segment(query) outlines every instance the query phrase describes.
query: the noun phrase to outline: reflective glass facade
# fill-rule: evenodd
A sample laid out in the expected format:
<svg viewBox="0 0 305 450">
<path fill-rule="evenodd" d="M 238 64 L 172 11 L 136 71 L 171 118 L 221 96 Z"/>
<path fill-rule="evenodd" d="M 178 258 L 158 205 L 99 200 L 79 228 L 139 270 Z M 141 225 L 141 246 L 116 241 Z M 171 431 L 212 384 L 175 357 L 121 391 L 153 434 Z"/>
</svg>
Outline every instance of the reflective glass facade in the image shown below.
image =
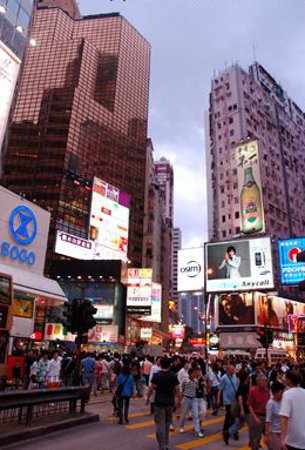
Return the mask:
<svg viewBox="0 0 305 450">
<path fill-rule="evenodd" d="M 25 193 L 26 197 L 51 210 L 52 216 L 49 246 L 49 261 L 52 257 L 55 229 L 61 229 L 78 236 L 87 237 L 90 203 L 90 184 L 94 175 L 131 194 L 132 199 L 130 221 L 129 258 L 132 262 L 141 264 L 143 229 L 144 194 L 150 61 L 150 47 L 146 40 L 119 14 L 88 16 L 76 21 L 59 8 L 37 10 L 35 14 L 31 36 L 37 41 L 37 45 L 28 49 L 13 119 L 10 140 L 4 163 L 4 183 L 13 191 Z"/>
<path fill-rule="evenodd" d="M 6 45 L 21 59 L 24 51 L 28 29 L 30 21 L 30 18 L 34 1 L 32 0 L 0 0 L 0 40 Z"/>
</svg>

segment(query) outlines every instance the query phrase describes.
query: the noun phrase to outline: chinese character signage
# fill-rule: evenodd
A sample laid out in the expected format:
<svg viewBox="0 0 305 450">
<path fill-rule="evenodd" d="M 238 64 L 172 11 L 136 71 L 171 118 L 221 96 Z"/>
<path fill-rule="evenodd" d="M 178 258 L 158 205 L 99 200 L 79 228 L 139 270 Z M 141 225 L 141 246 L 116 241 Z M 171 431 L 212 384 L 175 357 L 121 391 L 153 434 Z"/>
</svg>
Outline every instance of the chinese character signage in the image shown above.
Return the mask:
<svg viewBox="0 0 305 450">
<path fill-rule="evenodd" d="M 286 285 L 295 285 L 299 283 L 305 279 L 305 262 L 297 262 L 297 255 L 305 250 L 305 237 L 300 237 L 298 238 L 286 239 L 278 241 L 279 258 L 280 262 L 280 268 L 281 284 Z"/>
</svg>

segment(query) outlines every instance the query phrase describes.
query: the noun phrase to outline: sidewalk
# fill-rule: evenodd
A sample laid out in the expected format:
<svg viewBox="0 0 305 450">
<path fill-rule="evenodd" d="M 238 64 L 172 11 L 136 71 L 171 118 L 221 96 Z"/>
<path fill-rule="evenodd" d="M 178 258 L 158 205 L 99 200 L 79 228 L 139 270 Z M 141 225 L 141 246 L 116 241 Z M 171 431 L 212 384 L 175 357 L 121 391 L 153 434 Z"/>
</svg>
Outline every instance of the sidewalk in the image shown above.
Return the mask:
<svg viewBox="0 0 305 450">
<path fill-rule="evenodd" d="M 51 416 L 45 416 L 33 420 L 31 425 L 19 424 L 15 422 L 10 422 L 0 423 L 0 447 L 32 438 L 37 437 L 54 432 L 75 427 L 86 424 L 99 421 L 100 420 L 99 415 L 94 410 L 83 414 L 79 413 L 69 414 L 68 413 Z"/>
</svg>

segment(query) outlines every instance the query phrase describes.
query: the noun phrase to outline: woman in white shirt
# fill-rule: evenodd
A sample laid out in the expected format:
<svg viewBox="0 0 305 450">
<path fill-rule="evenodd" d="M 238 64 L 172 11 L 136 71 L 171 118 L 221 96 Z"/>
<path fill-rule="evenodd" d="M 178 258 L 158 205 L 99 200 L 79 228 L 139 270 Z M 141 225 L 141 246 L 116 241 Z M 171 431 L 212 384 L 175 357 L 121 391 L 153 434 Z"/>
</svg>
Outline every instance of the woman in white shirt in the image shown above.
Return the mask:
<svg viewBox="0 0 305 450">
<path fill-rule="evenodd" d="M 218 366 L 217 362 L 216 362 L 211 365 L 213 366 L 208 368 L 207 376 L 209 381 L 209 396 L 210 402 L 212 409 L 213 410 L 212 415 L 216 416 L 218 413 L 217 399 L 217 395 L 219 388 L 221 376 L 221 373 Z"/>
</svg>

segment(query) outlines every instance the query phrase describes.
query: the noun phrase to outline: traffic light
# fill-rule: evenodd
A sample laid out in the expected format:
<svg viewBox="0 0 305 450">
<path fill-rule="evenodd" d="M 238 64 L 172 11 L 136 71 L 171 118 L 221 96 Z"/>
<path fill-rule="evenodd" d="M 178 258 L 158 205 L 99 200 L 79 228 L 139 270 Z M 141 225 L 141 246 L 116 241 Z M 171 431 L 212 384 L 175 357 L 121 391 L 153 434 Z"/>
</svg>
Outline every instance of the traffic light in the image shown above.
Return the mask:
<svg viewBox="0 0 305 450">
<path fill-rule="evenodd" d="M 63 317 L 61 322 L 62 324 L 67 330 L 68 331 L 72 333 L 77 332 L 78 324 L 78 311 L 79 307 L 78 303 L 76 299 L 72 300 L 74 301 L 70 301 L 64 304 L 63 308 Z"/>
<path fill-rule="evenodd" d="M 273 331 L 270 329 L 266 327 L 263 328 L 256 331 L 259 337 L 256 339 L 263 345 L 261 346 L 265 348 L 267 347 L 273 343 Z"/>
<path fill-rule="evenodd" d="M 97 310 L 89 300 L 82 300 L 81 307 L 80 322 L 80 329 L 81 333 L 87 333 L 89 329 L 91 329 L 95 326 L 97 322 L 93 316 L 97 313 Z"/>
</svg>

